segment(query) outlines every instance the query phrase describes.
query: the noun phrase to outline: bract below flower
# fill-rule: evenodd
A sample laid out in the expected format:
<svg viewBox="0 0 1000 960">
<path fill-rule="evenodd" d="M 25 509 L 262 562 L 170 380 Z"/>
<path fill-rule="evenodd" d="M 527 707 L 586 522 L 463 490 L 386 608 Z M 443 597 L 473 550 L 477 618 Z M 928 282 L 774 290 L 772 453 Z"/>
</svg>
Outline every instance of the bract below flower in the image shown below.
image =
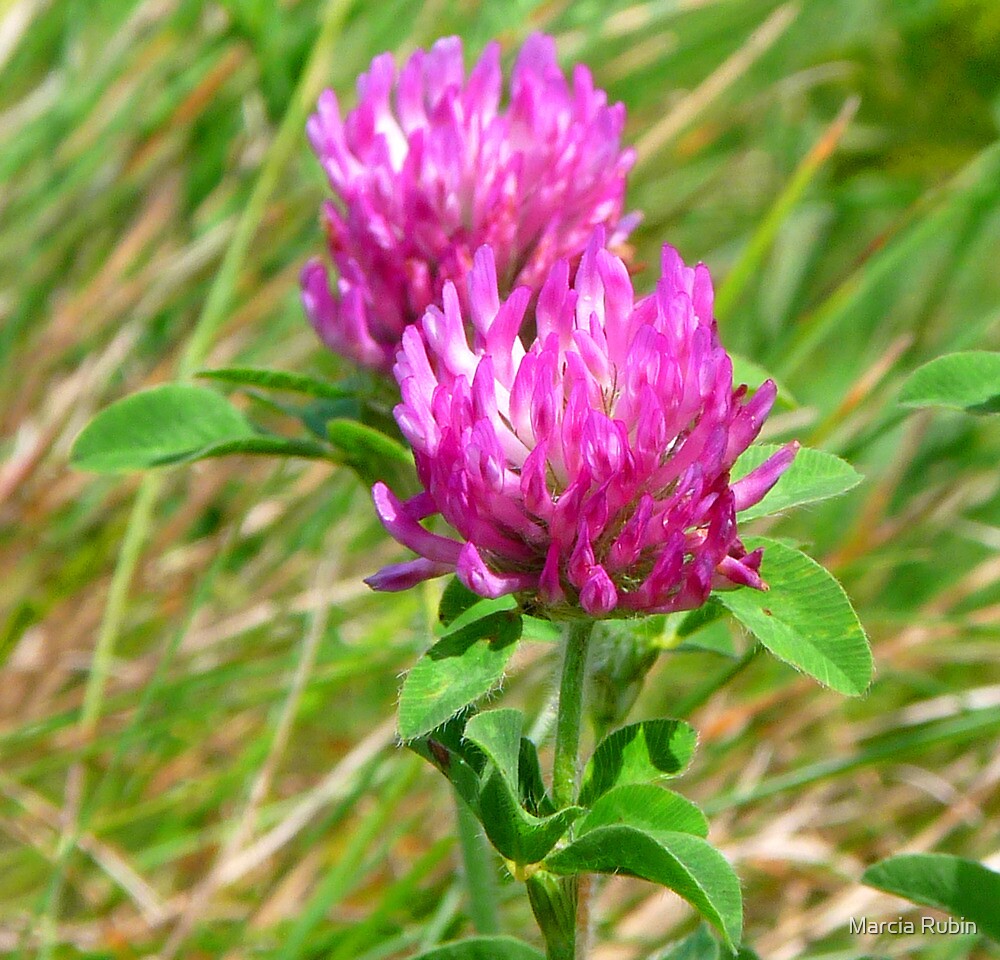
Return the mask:
<svg viewBox="0 0 1000 960">
<path fill-rule="evenodd" d="M 606 225 L 623 241 L 635 218 L 621 218 L 626 176 L 634 155 L 619 144 L 626 113 L 622 104 L 608 105 L 605 92 L 595 89 L 588 69 L 577 65 L 570 85 L 557 64 L 553 39 L 535 34 L 524 44 L 510 77 L 508 104 L 501 106 L 502 77 L 498 44 L 490 44 L 466 79 L 461 41 L 455 37 L 439 40 L 429 52 L 417 50 L 397 74 L 391 54 L 376 57 L 358 82 L 358 105 L 342 119 L 336 95 L 324 91 L 306 129 L 336 197 L 323 207 L 330 255 L 339 275 L 335 292 L 320 260 L 309 261 L 302 273 L 302 299 L 312 324 L 328 347 L 366 366 L 389 371 L 405 326 L 418 320 L 430 304 L 439 303 L 445 282 L 455 281 L 465 310 L 466 276 L 479 245 L 491 245 L 504 294 L 521 284 L 537 291 L 557 258 L 578 258 L 595 226 Z"/>
<path fill-rule="evenodd" d="M 766 589 L 759 575 L 761 551 L 747 553 L 738 536 L 735 512 L 759 501 L 792 462 L 799 444 L 790 443 L 745 477 L 731 484 L 730 467 L 757 435 L 775 399 L 776 387 L 769 379 L 748 399 L 745 385 L 734 390 L 732 362 L 717 337 L 710 275 L 703 265 L 687 268 L 673 247 L 662 248 L 662 274 L 654 293 L 636 302 L 625 264 L 604 247 L 602 232 L 596 231 L 570 285 L 570 265 L 562 260 L 550 270 L 531 318 L 525 316 L 531 295 L 522 287 L 503 302 L 498 294 L 495 259 L 489 247 L 478 250 L 469 280 L 470 317 L 465 316 L 455 286 L 446 283 L 442 309 L 430 306 L 419 325 L 406 329 L 394 371 L 403 396 L 395 417 L 412 446 L 424 492 L 404 504 L 382 483 L 372 489 L 376 508 L 387 531 L 421 558 L 384 569 L 367 580 L 374 589 L 396 590 L 454 570 L 465 585 L 484 598 L 527 591 L 545 606 L 577 605 L 596 618 L 618 611 L 672 612 L 701 606 L 713 588 L 739 586 Z M 460 539 L 430 533 L 419 521 L 439 512 Z M 517 334 L 529 318 L 538 336 L 526 351 Z M 467 318 L 474 330 L 471 346 L 465 334 Z"/>
</svg>

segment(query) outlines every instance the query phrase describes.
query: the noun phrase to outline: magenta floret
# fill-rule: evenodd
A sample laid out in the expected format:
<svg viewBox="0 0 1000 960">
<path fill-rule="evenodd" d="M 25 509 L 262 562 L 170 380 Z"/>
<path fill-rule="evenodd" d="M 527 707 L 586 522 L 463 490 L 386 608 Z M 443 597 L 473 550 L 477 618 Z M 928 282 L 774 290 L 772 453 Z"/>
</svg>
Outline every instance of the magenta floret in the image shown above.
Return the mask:
<svg viewBox="0 0 1000 960">
<path fill-rule="evenodd" d="M 416 51 L 397 74 L 391 54 L 381 54 L 358 80 L 358 105 L 343 118 L 334 92 L 324 91 L 306 129 L 336 197 L 323 206 L 330 255 L 339 277 L 333 289 L 322 261 L 311 260 L 302 271 L 302 295 L 306 311 L 319 336 L 331 349 L 369 367 L 389 371 L 405 327 L 419 319 L 430 304 L 440 303 L 445 283 L 455 282 L 467 312 L 466 279 L 475 251 L 485 243 L 493 249 L 503 295 L 521 284 L 536 292 L 557 259 L 578 257 L 595 226 L 604 224 L 617 242 L 625 239 L 636 218 L 622 216 L 626 176 L 635 156 L 619 144 L 626 114 L 622 104 L 608 105 L 605 92 L 595 89 L 589 70 L 577 65 L 570 84 L 558 65 L 552 38 L 538 34 L 527 39 L 512 70 L 507 104 L 501 104 L 502 81 L 499 46 L 492 42 L 466 78 L 461 41 L 455 37 L 439 40 L 430 51 Z"/>
<path fill-rule="evenodd" d="M 419 324 L 405 330 L 394 370 L 403 397 L 395 418 L 413 448 L 424 493 L 403 503 L 382 483 L 373 488 L 376 510 L 391 535 L 421 558 L 385 568 L 367 581 L 376 589 L 395 590 L 453 571 L 467 587 L 484 598 L 526 592 L 548 607 L 578 606 L 595 618 L 618 612 L 673 612 L 701 606 L 713 588 L 739 586 L 766 589 L 759 575 L 761 551 L 746 552 L 738 536 L 735 512 L 761 500 L 791 463 L 799 444 L 789 443 L 746 477 L 731 484 L 730 467 L 758 435 L 776 396 L 775 384 L 768 379 L 747 399 L 745 385 L 734 390 L 732 362 L 717 338 L 711 278 L 705 265 L 687 268 L 673 247 L 662 248 L 662 275 L 654 293 L 636 302 L 626 266 L 605 246 L 603 230 L 596 230 L 570 285 L 571 266 L 560 260 L 548 272 L 533 312 L 526 288 L 499 297 L 495 257 L 489 246 L 478 249 L 468 281 L 468 309 L 451 282 L 443 288 L 443 309 L 430 306 Z M 419 521 L 439 512 L 458 534 L 458 539 L 431 534 Z M 531 320 L 537 336 L 526 350 L 517 334 Z M 471 345 L 465 333 L 467 320 L 473 331 Z"/>
</svg>

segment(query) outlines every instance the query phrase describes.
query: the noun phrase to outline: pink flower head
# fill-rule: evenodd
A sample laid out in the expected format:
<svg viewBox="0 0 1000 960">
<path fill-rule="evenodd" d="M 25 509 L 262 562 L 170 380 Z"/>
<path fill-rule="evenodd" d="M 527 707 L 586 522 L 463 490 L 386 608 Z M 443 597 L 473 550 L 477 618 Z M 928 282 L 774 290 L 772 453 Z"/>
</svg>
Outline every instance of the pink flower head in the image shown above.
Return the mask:
<svg viewBox="0 0 1000 960">
<path fill-rule="evenodd" d="M 733 364 L 716 336 L 711 278 L 705 265 L 687 268 L 673 247 L 662 248 L 662 275 L 653 294 L 637 301 L 624 263 L 604 247 L 603 232 L 597 229 L 570 284 L 569 263 L 559 260 L 548 273 L 531 320 L 538 335 L 527 351 L 518 336 L 531 298 L 527 289 L 517 288 L 505 302 L 499 299 L 494 255 L 488 246 L 477 251 L 469 279 L 470 316 L 465 316 L 454 284 L 445 284 L 442 309 L 430 306 L 419 325 L 406 329 L 394 371 L 403 396 L 395 417 L 413 447 L 424 493 L 403 503 L 382 483 L 373 489 L 376 508 L 387 530 L 421 559 L 385 568 L 367 581 L 374 589 L 395 590 L 454 570 L 467 587 L 484 598 L 530 591 L 543 606 L 578 605 L 595 618 L 621 611 L 670 612 L 699 607 L 713 588 L 740 586 L 767 589 L 759 576 L 760 550 L 748 554 L 737 535 L 736 512 L 761 500 L 792 461 L 799 445 L 792 442 L 740 481 L 730 483 L 730 467 L 758 434 L 776 396 L 775 384 L 768 379 L 748 400 L 746 386 L 733 390 Z M 456 539 L 427 532 L 419 520 L 439 512 L 460 536 Z M 465 334 L 467 319 L 474 330 L 471 348 Z"/>
<path fill-rule="evenodd" d="M 398 73 L 390 53 L 376 57 L 358 82 L 358 104 L 343 120 L 335 94 L 324 91 L 306 130 L 337 198 L 323 206 L 330 254 L 339 275 L 335 292 L 320 260 L 309 261 L 302 273 L 302 297 L 311 322 L 326 345 L 366 366 L 389 371 L 406 325 L 418 320 L 430 304 L 439 304 L 445 283 L 454 281 L 465 313 L 466 279 L 475 251 L 485 243 L 493 249 L 503 295 L 522 284 L 536 292 L 558 258 L 577 259 L 596 225 L 606 225 L 614 232 L 613 243 L 624 240 L 636 217 L 621 218 L 626 176 L 635 155 L 619 146 L 626 113 L 622 104 L 608 105 L 605 92 L 595 89 L 589 69 L 577 65 L 570 85 L 558 66 L 552 38 L 534 34 L 523 46 L 510 77 L 508 102 L 501 108 L 500 46 L 492 42 L 466 78 L 461 41 L 456 36 L 438 41 L 429 52 L 417 50 Z"/>
</svg>

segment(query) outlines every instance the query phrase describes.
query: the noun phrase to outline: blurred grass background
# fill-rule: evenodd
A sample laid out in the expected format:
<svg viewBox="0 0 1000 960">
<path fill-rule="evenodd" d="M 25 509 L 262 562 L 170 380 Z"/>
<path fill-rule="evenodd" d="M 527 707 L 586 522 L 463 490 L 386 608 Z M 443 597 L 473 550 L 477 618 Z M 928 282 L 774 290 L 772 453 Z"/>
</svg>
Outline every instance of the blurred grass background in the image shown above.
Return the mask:
<svg viewBox="0 0 1000 960">
<path fill-rule="evenodd" d="M 473 54 L 496 35 L 509 55 L 533 28 L 554 32 L 565 64 L 580 59 L 629 111 L 629 138 L 640 150 L 629 203 L 644 212 L 635 259 L 654 266 L 664 240 L 709 264 L 720 287 L 720 323 L 726 344 L 775 373 L 798 402 L 770 421 L 768 439 L 794 436 L 848 458 L 868 479 L 848 496 L 770 525 L 829 565 L 847 586 L 874 641 L 879 675 L 868 698 L 849 703 L 761 657 L 693 712 L 703 746 L 681 789 L 714 811 L 713 836 L 744 878 L 748 937 L 764 958 L 889 956 L 947 958 L 998 956 L 966 937 L 860 939 L 847 934 L 848 917 L 897 917 L 907 905 L 857 885 L 864 865 L 900 850 L 940 850 L 1000 864 L 1000 555 L 1000 432 L 995 419 L 902 411 L 894 402 L 904 375 L 930 357 L 961 348 L 1000 349 L 1000 6 L 993 0 L 718 0 L 359 4 L 343 0 L 0 0 L 0 955 L 26 957 L 397 958 L 470 931 L 445 781 L 392 743 L 397 679 L 426 645 L 437 588 L 391 597 L 370 595 L 359 579 L 398 553 L 379 530 L 358 480 L 322 465 L 235 459 L 166 472 L 106 676 L 83 702 L 95 642 L 139 478 L 96 478 L 67 470 L 68 447 L 84 421 L 116 397 L 173 376 L 193 357 L 191 338 L 212 289 L 217 320 L 198 327 L 209 366 L 237 363 L 342 375 L 307 329 L 297 297 L 297 269 L 323 245 L 316 212 L 325 187 L 299 127 L 302 112 L 324 83 L 346 95 L 371 56 L 388 48 L 401 54 L 457 31 Z M 672 895 L 616 878 L 599 895 L 599 960 L 643 959 L 692 926 L 691 912 Z M 729 668 L 717 654 L 680 652 L 662 656 L 633 715 L 665 715 Z M 503 696 L 538 717 L 550 694 L 553 647 L 526 644 Z M 501 877 L 500 910 L 506 931 L 535 936 L 521 889 Z"/>
</svg>

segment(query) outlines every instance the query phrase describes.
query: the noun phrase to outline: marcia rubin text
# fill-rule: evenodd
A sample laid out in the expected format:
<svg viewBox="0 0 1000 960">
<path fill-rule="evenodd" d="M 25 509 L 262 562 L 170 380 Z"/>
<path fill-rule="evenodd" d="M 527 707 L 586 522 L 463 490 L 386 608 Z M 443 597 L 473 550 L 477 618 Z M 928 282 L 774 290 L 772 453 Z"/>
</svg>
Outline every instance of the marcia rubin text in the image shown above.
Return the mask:
<svg viewBox="0 0 1000 960">
<path fill-rule="evenodd" d="M 860 918 L 850 918 L 848 927 L 851 934 L 891 934 L 895 935 L 932 934 L 944 935 L 977 934 L 978 930 L 975 922 L 967 920 L 963 917 L 940 919 L 925 917 L 910 919 L 899 917 L 887 920 L 874 920 L 862 917 Z"/>
</svg>

